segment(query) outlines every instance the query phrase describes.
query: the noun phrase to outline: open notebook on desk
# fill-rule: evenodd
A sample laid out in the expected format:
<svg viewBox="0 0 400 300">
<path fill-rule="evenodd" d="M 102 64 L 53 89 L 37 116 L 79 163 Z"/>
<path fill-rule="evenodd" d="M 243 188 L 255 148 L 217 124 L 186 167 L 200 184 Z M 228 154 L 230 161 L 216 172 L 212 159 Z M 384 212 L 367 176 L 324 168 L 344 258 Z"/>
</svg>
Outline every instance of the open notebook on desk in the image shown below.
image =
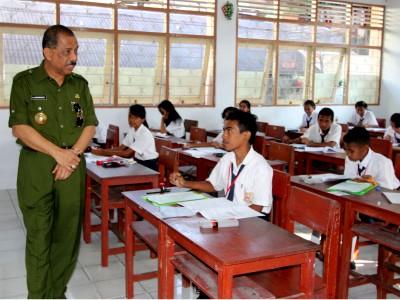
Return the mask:
<svg viewBox="0 0 400 300">
<path fill-rule="evenodd" d="M 347 180 L 347 181 L 337 184 L 327 189 L 328 191 L 333 192 L 343 192 L 349 194 L 355 195 L 359 195 L 360 196 L 365 194 L 374 189 L 376 188 L 373 184 L 365 182 L 358 182 L 350 180 Z"/>
<path fill-rule="evenodd" d="M 179 203 L 188 201 L 201 200 L 207 198 L 207 196 L 197 192 L 190 191 L 186 192 L 181 192 L 157 194 L 150 194 L 143 197 L 146 200 L 152 203 L 157 206 L 166 205 L 174 205 Z"/>
<path fill-rule="evenodd" d="M 234 219 L 238 219 L 254 217 L 262 216 L 264 215 L 260 213 L 243 204 L 238 204 L 228 200 L 223 197 L 218 198 L 209 198 L 199 201 L 183 202 L 178 204 L 191 210 L 195 213 L 199 213 L 207 219 L 211 220 Z"/>
</svg>

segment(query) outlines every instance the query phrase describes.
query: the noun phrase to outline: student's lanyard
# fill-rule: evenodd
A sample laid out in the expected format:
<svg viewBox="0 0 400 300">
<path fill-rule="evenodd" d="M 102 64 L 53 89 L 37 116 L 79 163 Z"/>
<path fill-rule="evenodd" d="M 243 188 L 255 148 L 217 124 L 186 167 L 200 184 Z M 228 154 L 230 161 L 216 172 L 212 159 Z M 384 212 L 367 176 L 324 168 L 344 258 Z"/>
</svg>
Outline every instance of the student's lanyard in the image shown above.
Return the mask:
<svg viewBox="0 0 400 300">
<path fill-rule="evenodd" d="M 325 132 L 324 133 L 321 129 L 320 137 L 321 135 L 321 143 L 324 143 L 325 142 L 325 138 L 326 136 L 329 132 L 329 130 Z"/>
<path fill-rule="evenodd" d="M 366 169 L 366 167 L 365 166 L 361 166 L 360 162 L 358 165 L 358 175 L 361 176 L 362 176 L 362 174 Z"/>
<path fill-rule="evenodd" d="M 231 178 L 230 184 L 227 187 L 225 196 L 228 200 L 233 201 L 234 195 L 235 183 L 239 176 L 245 165 L 242 164 L 238 171 L 239 172 L 235 175 L 234 176 L 233 169 L 233 163 L 231 163 L 229 170 L 229 175 Z"/>
<path fill-rule="evenodd" d="M 397 136 L 397 133 L 394 133 L 394 137 L 397 143 L 400 143 L 400 137 Z"/>
<path fill-rule="evenodd" d="M 364 118 L 360 118 L 359 123 L 358 121 L 358 126 L 362 126 L 363 124 L 363 120 L 364 122 L 365 116 Z"/>
<path fill-rule="evenodd" d="M 306 118 L 306 124 L 307 122 L 306 128 L 309 128 L 311 120 L 312 120 L 312 117 L 308 118 Z"/>
</svg>

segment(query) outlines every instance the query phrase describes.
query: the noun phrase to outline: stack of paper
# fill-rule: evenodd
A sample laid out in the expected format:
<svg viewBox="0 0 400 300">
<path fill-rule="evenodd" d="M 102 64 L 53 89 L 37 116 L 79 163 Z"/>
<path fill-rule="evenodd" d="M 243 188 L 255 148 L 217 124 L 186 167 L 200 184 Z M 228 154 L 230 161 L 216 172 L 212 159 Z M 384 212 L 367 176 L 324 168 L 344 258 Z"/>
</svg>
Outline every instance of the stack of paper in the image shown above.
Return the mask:
<svg viewBox="0 0 400 300">
<path fill-rule="evenodd" d="M 195 213 L 193 213 L 193 211 L 187 208 L 179 206 L 174 207 L 170 206 L 161 206 L 160 209 L 160 213 L 162 218 L 164 219 L 168 218 L 183 217 L 190 217 L 195 215 Z"/>
<path fill-rule="evenodd" d="M 400 193 L 388 192 L 383 192 L 383 194 L 387 199 L 390 203 L 395 204 L 400 204 Z"/>
<path fill-rule="evenodd" d="M 176 204 L 181 202 L 197 200 L 205 199 L 207 197 L 206 196 L 200 193 L 190 191 L 188 192 L 177 192 L 173 193 L 155 194 L 145 196 L 144 199 L 145 199 L 151 202 L 156 205 L 171 205 Z"/>
<path fill-rule="evenodd" d="M 347 176 L 338 174 L 330 173 L 325 173 L 327 174 L 307 175 L 300 175 L 300 178 L 306 183 L 311 184 L 315 184 L 332 181 L 342 180 L 351 179 Z"/>
<path fill-rule="evenodd" d="M 227 219 L 239 219 L 253 217 L 263 216 L 264 215 L 254 210 L 243 204 L 237 204 L 222 197 L 220 198 L 209 198 L 199 201 L 182 202 L 181 205 L 191 210 L 195 213 L 199 212 L 201 214 L 206 218 L 210 220 Z"/>
<path fill-rule="evenodd" d="M 168 136 L 168 134 L 159 132 L 158 132 L 154 134 L 156 137 L 167 138 Z"/>
<path fill-rule="evenodd" d="M 197 147 L 199 148 L 194 148 L 186 150 L 184 152 L 191 155 L 192 156 L 198 158 L 204 157 L 210 155 L 217 154 L 222 153 L 220 154 L 224 154 L 227 152 L 224 150 L 212 147 Z"/>
<path fill-rule="evenodd" d="M 337 192 L 344 192 L 349 194 L 358 195 L 363 195 L 367 193 L 375 188 L 375 186 L 370 183 L 364 182 L 357 182 L 350 180 L 337 184 L 327 189 L 328 191 Z"/>
</svg>

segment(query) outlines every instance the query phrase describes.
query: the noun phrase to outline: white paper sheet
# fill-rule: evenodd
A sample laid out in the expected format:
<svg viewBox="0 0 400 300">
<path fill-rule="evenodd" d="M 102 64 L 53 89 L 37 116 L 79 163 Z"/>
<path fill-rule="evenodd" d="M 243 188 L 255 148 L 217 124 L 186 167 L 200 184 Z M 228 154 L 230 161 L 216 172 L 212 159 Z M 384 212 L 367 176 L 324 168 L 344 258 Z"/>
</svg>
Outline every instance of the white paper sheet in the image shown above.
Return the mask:
<svg viewBox="0 0 400 300">
<path fill-rule="evenodd" d="M 400 193 L 388 192 L 383 192 L 383 194 L 387 199 L 390 203 L 395 204 L 400 204 Z"/>
<path fill-rule="evenodd" d="M 111 158 L 108 156 L 98 156 L 91 153 L 86 153 L 84 154 L 86 162 L 89 163 L 96 163 L 96 161 L 101 160 L 106 160 Z"/>
<path fill-rule="evenodd" d="M 164 193 L 165 194 L 153 194 L 146 196 L 147 200 L 148 200 L 155 203 L 159 205 L 163 205 L 173 203 L 178 203 L 186 201 L 190 201 L 204 199 L 206 198 L 206 196 L 202 194 L 190 191 L 188 192 Z"/>
<path fill-rule="evenodd" d="M 326 182 L 339 180 L 343 180 L 350 179 L 350 177 L 343 175 L 331 173 L 325 173 L 327 174 L 307 175 L 300 175 L 300 177 L 305 183 L 312 184 L 316 184 Z"/>
<path fill-rule="evenodd" d="M 224 154 L 227 152 L 224 150 L 211 147 L 198 147 L 200 148 L 195 148 L 184 150 L 184 152 L 194 157 L 199 158 L 214 154 L 216 154 L 220 153 Z"/>
<path fill-rule="evenodd" d="M 328 191 L 340 191 L 350 193 L 357 193 L 361 192 L 370 187 L 371 187 L 371 183 L 363 182 L 357 182 L 349 180 L 344 182 L 343 182 L 328 188 Z"/>
<path fill-rule="evenodd" d="M 206 218 L 211 220 L 216 219 L 239 219 L 253 217 L 262 216 L 264 215 L 252 209 L 247 206 L 234 203 L 230 201 L 223 197 L 218 198 L 209 198 L 199 201 L 182 202 L 181 205 L 191 210 L 195 213 L 199 212 Z"/>
<path fill-rule="evenodd" d="M 162 218 L 164 219 L 168 218 L 183 217 L 190 217 L 196 215 L 189 209 L 184 207 L 178 206 L 161 206 L 160 209 L 160 213 Z"/>
</svg>

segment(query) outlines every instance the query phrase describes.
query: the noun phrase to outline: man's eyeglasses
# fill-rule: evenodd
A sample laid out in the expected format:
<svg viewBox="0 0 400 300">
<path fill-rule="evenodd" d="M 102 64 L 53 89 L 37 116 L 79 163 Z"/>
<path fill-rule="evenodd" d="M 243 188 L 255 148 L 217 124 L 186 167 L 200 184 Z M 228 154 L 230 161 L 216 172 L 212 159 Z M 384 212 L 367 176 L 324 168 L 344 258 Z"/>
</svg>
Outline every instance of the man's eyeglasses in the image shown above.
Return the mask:
<svg viewBox="0 0 400 300">
<path fill-rule="evenodd" d="M 83 124 L 84 119 L 83 118 L 83 112 L 81 107 L 79 103 L 75 102 L 73 105 L 73 109 L 76 113 L 76 125 L 77 127 L 81 127 Z"/>
</svg>

